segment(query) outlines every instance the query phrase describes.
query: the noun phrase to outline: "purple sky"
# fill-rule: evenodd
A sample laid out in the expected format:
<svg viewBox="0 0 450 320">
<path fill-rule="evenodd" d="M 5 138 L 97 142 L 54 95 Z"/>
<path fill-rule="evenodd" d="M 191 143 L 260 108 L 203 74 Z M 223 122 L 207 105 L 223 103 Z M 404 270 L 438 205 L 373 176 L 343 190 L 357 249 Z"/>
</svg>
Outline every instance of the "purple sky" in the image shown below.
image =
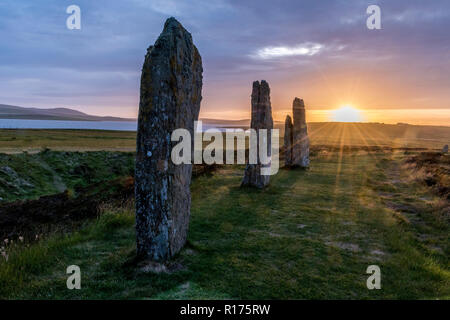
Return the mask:
<svg viewBox="0 0 450 320">
<path fill-rule="evenodd" d="M 349 0 L 267 1 L 183 0 L 131 0 L 127 1 L 85 0 L 1 0 L 0 5 L 0 103 L 31 107 L 69 107 L 92 114 L 133 117 L 137 115 L 140 71 L 147 47 L 155 42 L 167 17 L 174 16 L 191 32 L 203 59 L 204 67 L 204 85 L 201 112 L 202 116 L 236 119 L 249 116 L 251 81 L 265 79 L 270 83 L 275 117 L 289 111 L 294 96 L 304 97 L 308 110 L 331 109 L 347 104 L 363 109 L 444 109 L 450 113 L 450 0 L 391 0 L 381 1 Z M 381 7 L 382 30 L 368 30 L 366 26 L 366 7 L 375 3 Z M 67 30 L 66 25 L 66 8 L 73 3 L 81 7 L 82 30 Z"/>
</svg>

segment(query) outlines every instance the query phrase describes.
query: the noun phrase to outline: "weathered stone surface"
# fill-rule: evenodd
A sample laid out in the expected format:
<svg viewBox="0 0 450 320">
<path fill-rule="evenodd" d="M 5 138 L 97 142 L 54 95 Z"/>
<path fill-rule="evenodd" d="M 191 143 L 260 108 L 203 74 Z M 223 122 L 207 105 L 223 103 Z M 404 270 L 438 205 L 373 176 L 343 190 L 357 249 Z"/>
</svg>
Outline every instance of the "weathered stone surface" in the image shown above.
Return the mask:
<svg viewBox="0 0 450 320">
<path fill-rule="evenodd" d="M 449 149 L 449 146 L 447 145 L 445 145 L 442 150 L 443 153 L 448 153 Z"/>
<path fill-rule="evenodd" d="M 267 146 L 268 156 L 271 152 L 271 129 L 273 129 L 273 123 L 270 96 L 270 89 L 268 84 L 264 79 L 261 82 L 257 81 L 253 82 L 253 86 L 251 100 L 252 111 L 251 124 L 251 128 L 255 129 L 258 134 L 258 149 L 257 164 L 247 164 L 242 182 L 242 186 L 248 186 L 260 188 L 263 188 L 269 184 L 270 175 L 261 175 L 261 167 L 270 167 L 270 164 L 263 165 L 260 161 L 259 150 L 259 129 L 267 129 Z"/>
<path fill-rule="evenodd" d="M 198 119 L 201 98 L 202 80 L 202 61 L 197 49 L 194 45 L 191 36 L 175 18 L 169 18 L 166 22 L 163 31 L 153 46 L 149 46 L 142 71 L 137 140 L 137 149 L 135 175 L 137 249 L 138 257 L 158 261 L 164 261 L 176 254 L 185 244 L 189 224 L 191 196 L 189 186 L 191 181 L 192 165 L 185 164 L 175 165 L 170 160 L 172 146 L 179 142 L 171 142 L 171 134 L 175 129 L 184 128 L 190 131 L 192 138 L 194 133 L 194 121 Z"/>
<path fill-rule="evenodd" d="M 293 125 L 291 117 L 288 115 L 286 116 L 285 125 L 284 141 L 285 161 L 285 166 L 288 167 L 292 166 L 292 154 L 293 134 Z"/>
<path fill-rule="evenodd" d="M 306 120 L 305 113 L 305 108 L 303 100 L 296 97 L 293 102 L 293 151 L 292 155 L 293 161 L 293 166 L 297 166 L 305 168 L 309 167 L 309 140 L 307 130 Z"/>
</svg>

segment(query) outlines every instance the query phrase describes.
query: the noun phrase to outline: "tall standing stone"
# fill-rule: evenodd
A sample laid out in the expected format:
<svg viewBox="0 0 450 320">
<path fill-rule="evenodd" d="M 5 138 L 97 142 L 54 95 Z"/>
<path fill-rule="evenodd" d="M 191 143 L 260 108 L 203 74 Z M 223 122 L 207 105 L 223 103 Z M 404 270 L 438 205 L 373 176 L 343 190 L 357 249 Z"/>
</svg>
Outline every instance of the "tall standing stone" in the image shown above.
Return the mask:
<svg viewBox="0 0 450 320">
<path fill-rule="evenodd" d="M 270 167 L 270 164 L 262 164 L 259 153 L 260 142 L 259 137 L 259 129 L 267 129 L 267 151 L 269 156 L 271 152 L 271 129 L 273 129 L 273 123 L 270 96 L 270 89 L 268 84 L 264 79 L 261 82 L 257 81 L 253 82 L 253 86 L 251 98 L 251 106 L 252 110 L 251 123 L 251 128 L 255 129 L 257 133 L 258 147 L 257 164 L 247 164 L 242 182 L 242 186 L 248 186 L 260 188 L 263 188 L 269 184 L 270 175 L 261 175 L 261 168 L 266 167 Z"/>
<path fill-rule="evenodd" d="M 444 145 L 443 149 L 442 150 L 443 153 L 448 153 L 449 149 L 449 146 L 448 145 Z"/>
<path fill-rule="evenodd" d="M 293 166 L 298 166 L 304 168 L 309 167 L 309 140 L 307 130 L 306 120 L 305 113 L 305 108 L 303 100 L 296 97 L 293 102 L 293 151 L 292 155 L 293 161 Z"/>
<path fill-rule="evenodd" d="M 171 142 L 171 134 L 175 129 L 184 128 L 190 132 L 192 138 L 194 133 L 194 123 L 198 118 L 200 106 L 202 85 L 202 61 L 198 51 L 194 45 L 191 36 L 175 18 L 169 18 L 164 25 L 164 29 L 153 46 L 148 48 L 142 70 L 137 139 L 137 149 L 135 173 L 137 252 L 138 257 L 155 261 L 164 261 L 176 254 L 184 245 L 186 241 L 190 215 L 190 205 L 191 201 L 189 185 L 191 181 L 192 165 L 188 164 L 174 165 L 171 160 L 171 147 L 179 142 Z"/>
<path fill-rule="evenodd" d="M 292 155 L 293 135 L 293 125 L 291 117 L 288 114 L 286 117 L 285 124 L 284 141 L 285 161 L 285 166 L 287 167 L 291 167 L 292 165 Z"/>
</svg>

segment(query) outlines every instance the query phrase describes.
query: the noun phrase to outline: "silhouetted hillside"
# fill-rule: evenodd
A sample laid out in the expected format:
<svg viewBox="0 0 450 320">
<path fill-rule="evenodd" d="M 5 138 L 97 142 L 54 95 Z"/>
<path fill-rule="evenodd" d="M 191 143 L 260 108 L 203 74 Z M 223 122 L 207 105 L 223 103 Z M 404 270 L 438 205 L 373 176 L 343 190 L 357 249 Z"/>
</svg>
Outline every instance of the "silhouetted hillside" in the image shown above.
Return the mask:
<svg viewBox="0 0 450 320">
<path fill-rule="evenodd" d="M 57 120 L 80 121 L 133 121 L 136 119 L 121 118 L 117 117 L 103 116 L 95 116 L 86 114 L 82 112 L 67 108 L 49 108 L 45 109 L 35 108 L 27 108 L 15 106 L 7 105 L 0 104 L 0 119 L 18 119 L 41 120 Z"/>
</svg>

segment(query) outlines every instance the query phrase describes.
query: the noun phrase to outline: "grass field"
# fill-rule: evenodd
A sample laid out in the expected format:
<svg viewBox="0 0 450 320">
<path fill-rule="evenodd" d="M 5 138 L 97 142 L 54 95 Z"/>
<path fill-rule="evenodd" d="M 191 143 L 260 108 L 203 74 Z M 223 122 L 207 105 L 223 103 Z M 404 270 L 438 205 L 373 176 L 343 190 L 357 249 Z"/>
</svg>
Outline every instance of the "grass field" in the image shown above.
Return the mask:
<svg viewBox="0 0 450 320">
<path fill-rule="evenodd" d="M 78 152 L 51 151 L 47 150 L 37 153 L 0 154 L 0 202 L 38 198 L 39 196 L 55 194 L 67 190 L 76 191 L 93 184 L 103 182 L 125 176 L 131 176 L 134 172 L 134 153 L 128 152 L 114 152 L 100 151 Z"/>
<path fill-rule="evenodd" d="M 412 148 L 421 148 L 441 150 L 444 145 L 450 143 L 450 127 L 433 126 L 394 125 L 374 123 L 309 123 L 308 127 L 311 144 L 316 146 L 320 145 L 335 146 L 349 145 L 354 146 L 375 146 L 401 148 L 405 147 Z M 48 148 L 53 150 L 76 151 L 125 151 L 132 152 L 136 150 L 135 144 L 136 138 L 136 132 L 95 130 L 37 130 L 29 129 L 25 130 L 5 129 L 0 129 L 0 153 L 15 153 L 24 151 L 35 152 Z M 280 146 L 283 145 L 284 126 L 277 123 L 274 127 L 280 129 Z"/>
<path fill-rule="evenodd" d="M 33 244 L 7 244 L 8 261 L 0 258 L 0 298 L 40 299 L 165 299 L 169 298 L 204 299 L 223 299 L 450 299 L 450 284 L 448 222 L 440 213 L 446 204 L 426 186 L 415 181 L 403 167 L 404 152 L 363 154 L 353 153 L 335 153 L 319 154 L 313 157 L 310 170 L 282 170 L 272 178 L 270 186 L 262 191 L 239 188 L 244 167 L 226 166 L 212 174 L 199 177 L 193 181 L 191 219 L 188 244 L 173 262 L 174 269 L 168 273 L 155 274 L 136 269 L 131 261 L 135 253 L 134 214 L 132 203 L 121 208 L 105 206 L 103 214 L 95 221 L 87 223 L 82 229 L 71 234 L 54 235 Z M 366 268 L 373 264 L 379 265 L 382 273 L 382 290 L 367 290 L 366 285 Z M 82 289 L 70 291 L 66 287 L 66 268 L 73 264 L 81 266 Z"/>
<path fill-rule="evenodd" d="M 0 153 L 19 153 L 23 151 L 32 152 L 38 152 L 46 148 L 54 150 L 75 151 L 135 151 L 136 132 L 118 131 L 94 130 L 52 130 L 30 129 L 23 130 L 9 129 L 0 129 Z"/>
</svg>

